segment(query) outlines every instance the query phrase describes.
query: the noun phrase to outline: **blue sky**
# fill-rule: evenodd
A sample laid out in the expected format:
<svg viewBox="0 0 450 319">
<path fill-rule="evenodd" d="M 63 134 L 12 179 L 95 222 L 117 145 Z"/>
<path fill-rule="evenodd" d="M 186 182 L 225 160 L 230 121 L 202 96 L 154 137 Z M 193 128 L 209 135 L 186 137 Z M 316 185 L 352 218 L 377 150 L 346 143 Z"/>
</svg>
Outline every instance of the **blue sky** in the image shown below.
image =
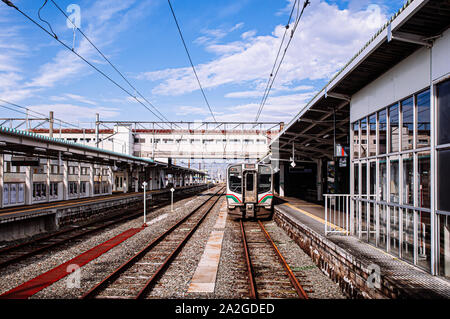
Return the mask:
<svg viewBox="0 0 450 319">
<path fill-rule="evenodd" d="M 253 121 L 281 40 L 293 0 L 199 0 L 193 1 L 171 0 L 200 79 L 217 120 L 230 121 Z M 64 11 L 71 3 L 81 7 L 81 28 L 100 49 L 145 97 L 168 119 L 174 121 L 199 121 L 212 119 L 195 79 L 166 0 L 101 0 L 93 1 L 55 0 Z M 55 112 L 55 117 L 76 123 L 94 121 L 97 112 L 103 120 L 135 120 L 152 121 L 158 119 L 142 106 L 96 72 L 12 8 L 0 2 L 0 98 L 46 113 L 51 110 Z M 292 42 L 260 119 L 264 121 L 289 121 L 309 100 L 368 40 L 385 21 L 403 5 L 403 0 L 388 0 L 366 1 L 357 0 L 327 1 L 311 0 L 311 5 L 307 7 Z M 133 91 L 80 35 L 76 33 L 74 49 L 127 89 Z M 73 33 L 66 25 L 66 18 L 49 1 L 41 11 L 41 17 L 50 23 L 58 37 L 72 47 Z M 13 0 L 18 7 L 44 26 L 49 27 L 38 18 L 38 11 L 45 0 Z M 0 107 L 0 117 L 22 116 Z"/>
</svg>

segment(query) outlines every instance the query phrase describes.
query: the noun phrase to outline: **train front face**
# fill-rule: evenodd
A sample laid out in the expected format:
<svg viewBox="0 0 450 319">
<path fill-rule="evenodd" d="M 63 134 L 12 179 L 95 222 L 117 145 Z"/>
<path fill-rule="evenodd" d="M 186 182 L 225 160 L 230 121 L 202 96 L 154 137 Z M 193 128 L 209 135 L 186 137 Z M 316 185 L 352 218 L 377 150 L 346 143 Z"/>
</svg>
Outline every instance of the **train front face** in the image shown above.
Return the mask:
<svg viewBox="0 0 450 319">
<path fill-rule="evenodd" d="M 226 194 L 228 210 L 230 215 L 237 218 L 266 218 L 270 216 L 272 211 L 273 197 L 273 181 L 272 170 L 269 165 L 259 164 L 236 164 L 228 166 L 227 171 L 227 194 Z"/>
</svg>

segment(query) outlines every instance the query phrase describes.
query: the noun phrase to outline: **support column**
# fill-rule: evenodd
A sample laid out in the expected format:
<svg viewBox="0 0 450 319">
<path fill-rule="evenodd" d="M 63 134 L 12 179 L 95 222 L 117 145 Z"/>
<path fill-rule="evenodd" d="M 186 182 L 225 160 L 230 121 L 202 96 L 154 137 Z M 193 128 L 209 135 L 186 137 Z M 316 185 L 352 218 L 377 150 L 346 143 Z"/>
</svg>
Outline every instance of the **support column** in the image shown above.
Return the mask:
<svg viewBox="0 0 450 319">
<path fill-rule="evenodd" d="M 94 184 L 95 168 L 93 163 L 91 163 L 90 166 L 90 174 L 89 185 L 88 196 L 91 197 L 94 195 Z"/>
<path fill-rule="evenodd" d="M 26 168 L 26 172 L 25 187 L 26 188 L 25 195 L 25 204 L 27 205 L 31 205 L 32 203 L 33 184 L 32 177 L 32 170 L 31 166 L 27 166 Z"/>
<path fill-rule="evenodd" d="M 50 178 L 51 170 L 50 159 L 47 159 L 47 163 L 46 164 L 47 168 L 46 179 L 46 189 L 47 187 L 46 196 L 46 201 L 48 202 L 50 199 Z"/>
<path fill-rule="evenodd" d="M 81 194 L 81 162 L 78 162 L 78 180 L 77 184 L 78 190 L 77 188 L 78 192 L 78 196 L 76 197 L 80 198 L 82 197 Z"/>
<path fill-rule="evenodd" d="M 68 198 L 68 161 L 63 161 L 63 200 L 67 200 Z"/>
</svg>

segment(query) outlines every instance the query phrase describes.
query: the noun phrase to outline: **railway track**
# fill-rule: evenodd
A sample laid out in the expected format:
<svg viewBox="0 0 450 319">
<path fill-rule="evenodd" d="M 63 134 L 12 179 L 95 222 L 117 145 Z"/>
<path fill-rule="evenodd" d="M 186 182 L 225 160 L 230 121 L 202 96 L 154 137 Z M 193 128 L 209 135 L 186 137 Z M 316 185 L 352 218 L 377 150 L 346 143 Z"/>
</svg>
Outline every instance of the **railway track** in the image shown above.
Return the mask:
<svg viewBox="0 0 450 319">
<path fill-rule="evenodd" d="M 84 236 L 90 235 L 107 228 L 137 217 L 142 215 L 143 204 L 139 204 L 126 209 L 117 209 L 118 212 L 113 212 L 104 217 L 82 225 L 77 225 L 25 242 L 12 246 L 5 247 L 0 250 L 0 269 L 12 264 L 22 261 L 27 258 L 34 256 L 66 243 L 72 242 Z M 163 205 L 168 200 L 154 200 L 149 210 L 157 208 Z M 179 200 L 189 196 L 189 194 L 178 195 L 176 199 Z"/>
<path fill-rule="evenodd" d="M 278 298 L 293 298 L 308 299 L 308 295 L 300 284 L 284 258 L 262 223 L 261 221 L 246 221 L 240 220 L 241 233 L 243 242 L 245 258 L 249 284 L 249 295 L 251 299 Z"/>
<path fill-rule="evenodd" d="M 145 298 L 157 281 L 162 275 L 208 214 L 215 206 L 224 193 L 224 189 L 222 188 L 214 194 L 179 221 L 172 226 L 165 232 L 151 242 L 145 247 L 81 297 L 82 299 L 93 298 L 135 298 L 133 299 Z"/>
</svg>

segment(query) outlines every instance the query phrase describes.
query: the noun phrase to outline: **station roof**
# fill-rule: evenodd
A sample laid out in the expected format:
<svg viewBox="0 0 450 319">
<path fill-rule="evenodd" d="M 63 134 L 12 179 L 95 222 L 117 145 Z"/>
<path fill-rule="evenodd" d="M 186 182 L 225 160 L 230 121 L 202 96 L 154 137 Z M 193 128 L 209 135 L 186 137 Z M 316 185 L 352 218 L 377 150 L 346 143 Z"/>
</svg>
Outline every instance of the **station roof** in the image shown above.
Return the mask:
<svg viewBox="0 0 450 319">
<path fill-rule="evenodd" d="M 336 144 L 349 145 L 350 109 L 350 100 L 351 96 L 420 48 L 431 44 L 433 39 L 440 36 L 450 25 L 450 0 L 408 0 L 398 12 L 391 17 L 375 34 L 350 60 L 299 112 L 270 143 L 272 157 L 276 158 L 279 151 L 279 159 L 288 159 L 292 156 L 293 142 L 294 144 L 296 157 L 307 159 L 318 158 L 332 158 L 334 154 L 334 138 L 336 134 Z M 390 28 L 393 40 L 388 41 L 388 34 Z M 266 160 L 270 157 L 268 153 L 262 160 Z"/>
<path fill-rule="evenodd" d="M 95 163 L 106 165 L 115 165 L 127 164 L 164 167 L 169 168 L 173 171 L 186 171 L 201 174 L 205 173 L 195 169 L 174 165 L 169 165 L 165 163 L 146 158 L 137 157 L 130 155 L 111 151 L 60 139 L 34 133 L 0 126 L 0 153 L 13 153 L 18 155 L 46 157 L 57 159 L 61 153 L 61 159 Z"/>
</svg>

